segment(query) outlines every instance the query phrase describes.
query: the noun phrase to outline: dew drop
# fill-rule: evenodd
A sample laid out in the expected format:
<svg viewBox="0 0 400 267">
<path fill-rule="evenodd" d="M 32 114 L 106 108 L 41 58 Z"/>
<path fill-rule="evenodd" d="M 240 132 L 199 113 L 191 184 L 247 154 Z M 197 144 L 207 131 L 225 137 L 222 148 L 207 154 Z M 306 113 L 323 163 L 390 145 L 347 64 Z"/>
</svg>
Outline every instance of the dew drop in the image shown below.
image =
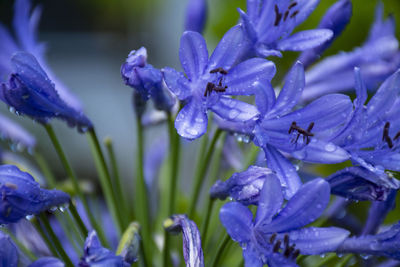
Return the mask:
<svg viewBox="0 0 400 267">
<path fill-rule="evenodd" d="M 326 150 L 324 151 L 330 152 L 334 152 L 336 150 L 336 146 L 334 144 L 330 143 L 329 143 L 327 144 L 326 144 L 324 149 Z"/>
</svg>

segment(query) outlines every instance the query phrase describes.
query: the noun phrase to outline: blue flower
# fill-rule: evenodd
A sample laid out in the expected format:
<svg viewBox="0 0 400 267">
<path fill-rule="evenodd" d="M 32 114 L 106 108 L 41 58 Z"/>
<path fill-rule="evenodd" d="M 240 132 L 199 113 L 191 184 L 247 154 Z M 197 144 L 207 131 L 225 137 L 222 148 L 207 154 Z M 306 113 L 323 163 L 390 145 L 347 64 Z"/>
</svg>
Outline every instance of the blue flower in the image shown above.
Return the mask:
<svg viewBox="0 0 400 267">
<path fill-rule="evenodd" d="M 230 97 L 232 95 L 252 95 L 257 94 L 253 85 L 256 81 L 263 84 L 269 83 L 275 73 L 275 67 L 273 63 L 264 59 L 256 58 L 250 59 L 234 66 L 243 54 L 246 39 L 240 26 L 236 26 L 227 32 L 217 46 L 209 59 L 206 43 L 202 36 L 196 32 L 186 32 L 182 35 L 179 53 L 181 64 L 186 74 L 178 72 L 171 68 L 163 69 L 164 78 L 168 87 L 178 98 L 186 103 L 177 116 L 175 126 L 179 134 L 183 137 L 190 140 L 196 139 L 205 133 L 208 121 L 207 116 L 207 110 L 211 110 L 225 120 L 242 122 L 257 118 L 258 110 L 254 106 Z"/>
<path fill-rule="evenodd" d="M 13 65 L 14 71 L 11 75 L 8 82 L 1 84 L 0 93 L 0 99 L 8 105 L 15 109 L 16 112 L 29 116 L 42 123 L 46 123 L 52 118 L 56 117 L 65 120 L 71 126 L 77 126 L 79 131 L 84 131 L 89 128 L 93 127 L 91 122 L 83 113 L 72 108 L 62 100 L 55 89 L 54 85 L 39 64 L 33 55 L 25 52 L 16 52 L 11 60 Z"/>
<path fill-rule="evenodd" d="M 175 102 L 175 101 L 164 86 L 163 79 L 161 71 L 155 68 L 151 65 L 147 63 L 147 52 L 146 48 L 142 47 L 140 49 L 131 51 L 125 63 L 121 67 L 121 75 L 126 84 L 135 89 L 140 96 L 142 101 L 146 101 L 150 98 L 152 98 L 157 108 L 161 110 L 170 111 Z"/>
<path fill-rule="evenodd" d="M 167 219 L 164 223 L 164 227 L 166 231 L 173 233 L 178 233 L 182 232 L 183 238 L 183 253 L 185 262 L 187 267 L 204 267 L 204 258 L 202 249 L 201 244 L 201 240 L 199 231 L 196 225 L 193 221 L 189 220 L 186 215 L 174 215 Z"/>
<path fill-rule="evenodd" d="M 55 84 L 55 88 L 61 99 L 74 109 L 81 112 L 82 110 L 82 105 L 78 98 L 70 92 L 70 90 L 56 77 L 48 66 L 45 59 L 45 45 L 37 41 L 37 30 L 42 10 L 40 6 L 34 8 L 31 14 L 31 0 L 16 0 L 14 7 L 13 26 L 16 38 L 16 40 L 2 24 L 0 24 L 0 40 L 2 40 L 0 44 L 0 82 L 5 81 L 13 69 L 10 59 L 15 52 L 22 51 L 28 52 L 35 56 L 37 60 L 50 78 Z"/>
<path fill-rule="evenodd" d="M 295 260 L 299 253 L 307 255 L 318 254 L 335 251 L 350 233 L 343 229 L 332 227 L 327 228 L 303 227 L 317 219 L 322 213 L 328 204 L 330 195 L 330 188 L 328 183 L 321 179 L 316 179 L 303 185 L 282 209 L 283 199 L 282 190 L 280 181 L 275 176 L 270 176 L 264 183 L 260 196 L 257 212 L 254 221 L 252 211 L 238 202 L 231 202 L 224 205 L 220 211 L 220 220 L 233 240 L 239 243 L 242 248 L 246 266 L 262 266 L 267 263 L 270 267 L 279 266 L 296 266 Z"/>
<path fill-rule="evenodd" d="M 361 47 L 357 48 L 350 52 L 340 52 L 339 54 L 326 58 L 314 66 L 306 74 L 306 87 L 302 96 L 302 100 L 308 101 L 324 94 L 352 90 L 355 86 L 353 75 L 354 67 L 359 67 L 367 88 L 372 90 L 400 67 L 400 53 L 398 49 L 399 45 L 395 35 L 395 22 L 392 16 L 383 21 L 383 6 L 380 2 L 376 10 L 375 20 L 371 28 L 368 39 Z"/>
<path fill-rule="evenodd" d="M 259 56 L 263 57 L 272 56 L 282 56 L 280 51 L 302 51 L 319 46 L 330 39 L 333 35 L 332 31 L 328 29 L 320 29 L 301 31 L 294 34 L 290 35 L 297 25 L 303 22 L 312 12 L 318 4 L 320 0 L 310 0 L 288 1 L 272 0 L 268 1 L 256 0 L 247 0 L 247 14 L 240 10 L 239 11 L 246 34 L 252 43 L 254 52 Z"/>
<path fill-rule="evenodd" d="M 121 256 L 117 256 L 112 252 L 102 246 L 97 236 L 96 232 L 93 229 L 88 235 L 84 245 L 84 252 L 80 262 L 79 263 L 79 267 L 125 267 L 130 266 Z"/>
<path fill-rule="evenodd" d="M 0 266 L 15 267 L 19 266 L 18 265 L 18 253 L 17 249 L 15 245 L 9 236 L 0 231 Z"/>
<path fill-rule="evenodd" d="M 10 165 L 2 165 L 0 168 L 0 195 L 2 200 L 0 204 L 0 224 L 6 224 L 16 222 L 21 219 L 26 217 L 27 215 L 38 214 L 51 208 L 52 207 L 68 203 L 70 200 L 69 196 L 63 192 L 56 190 L 50 190 L 42 189 L 30 174 L 20 171 L 17 167 Z"/>
<path fill-rule="evenodd" d="M 400 261 L 400 223 L 397 223 L 385 231 L 383 231 L 375 235 L 366 235 L 364 236 L 347 238 L 340 246 L 337 250 L 337 253 L 349 253 L 369 255 L 382 256 L 395 259 Z"/>
<path fill-rule="evenodd" d="M 305 68 L 306 68 L 316 60 L 320 57 L 320 56 L 332 43 L 341 33 L 345 28 L 349 22 L 352 15 L 352 4 L 350 0 L 339 0 L 330 7 L 321 20 L 318 29 L 328 29 L 332 30 L 333 36 L 330 40 L 315 48 L 304 51 L 300 56 L 298 60 L 302 62 Z"/>
<path fill-rule="evenodd" d="M 65 265 L 63 262 L 56 258 L 52 257 L 44 257 L 37 260 L 28 266 L 29 267 L 64 267 Z"/>
<path fill-rule="evenodd" d="M 185 19 L 185 25 L 184 27 L 185 31 L 195 31 L 201 33 L 203 32 L 204 27 L 206 23 L 207 13 L 207 1 L 205 0 L 189 0 L 186 8 Z"/>
<path fill-rule="evenodd" d="M 0 128 L 1 138 L 4 139 L 8 139 L 12 141 L 13 143 L 17 145 L 17 148 L 21 147 L 24 148 L 28 148 L 26 149 L 31 150 L 35 147 L 36 143 L 36 140 L 32 135 L 19 125 L 14 122 L 8 118 L 0 114 Z"/>
</svg>

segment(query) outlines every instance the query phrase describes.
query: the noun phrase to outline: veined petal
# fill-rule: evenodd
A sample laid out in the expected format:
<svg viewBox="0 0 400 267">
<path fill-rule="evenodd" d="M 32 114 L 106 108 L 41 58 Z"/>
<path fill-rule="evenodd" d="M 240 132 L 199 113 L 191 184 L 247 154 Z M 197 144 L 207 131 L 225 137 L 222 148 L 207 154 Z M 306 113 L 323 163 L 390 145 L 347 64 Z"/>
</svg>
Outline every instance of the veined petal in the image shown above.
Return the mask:
<svg viewBox="0 0 400 267">
<path fill-rule="evenodd" d="M 386 112 L 389 111 L 396 99 L 396 97 L 400 91 L 400 70 L 399 70 L 385 80 L 378 90 L 368 103 L 367 108 L 367 113 L 369 121 L 373 122 L 377 120 L 381 117 L 383 117 Z"/>
<path fill-rule="evenodd" d="M 301 229 L 292 231 L 289 234 L 289 242 L 292 242 L 296 244 L 296 248 L 299 249 L 301 254 L 309 255 L 313 255 L 335 251 L 351 233 L 347 230 L 335 227 L 323 228 L 309 227 Z"/>
<path fill-rule="evenodd" d="M 211 70 L 216 68 L 221 67 L 228 70 L 239 61 L 242 56 L 247 52 L 247 46 L 249 45 L 249 41 L 245 35 L 243 29 L 241 25 L 237 25 L 232 28 L 223 36 L 210 58 L 209 63 L 207 70 Z"/>
<path fill-rule="evenodd" d="M 243 25 L 245 31 L 248 37 L 251 41 L 255 43 L 257 40 L 257 35 L 253 22 L 255 20 L 252 20 L 248 17 L 251 15 L 248 15 L 243 11 L 239 8 L 238 7 L 238 11 L 240 15 Z M 255 0 L 257 1 L 259 0 Z"/>
<path fill-rule="evenodd" d="M 276 101 L 275 91 L 274 90 L 269 82 L 264 84 L 258 83 L 260 82 L 256 82 L 253 84 L 255 95 L 255 101 L 257 108 L 260 112 L 262 118 L 266 114 L 267 114 L 269 110 L 273 107 Z"/>
<path fill-rule="evenodd" d="M 233 121 L 242 122 L 250 120 L 254 118 L 259 115 L 258 111 L 256 107 L 250 104 L 231 98 L 222 96 L 217 103 L 210 107 L 211 110 L 221 117 L 228 120 Z"/>
<path fill-rule="evenodd" d="M 204 134 L 207 130 L 208 119 L 207 116 L 206 111 L 201 105 L 196 103 L 194 99 L 193 99 L 183 107 L 178 114 L 175 121 L 175 127 L 179 135 L 189 140 L 192 140 L 197 138 Z"/>
<path fill-rule="evenodd" d="M 269 83 L 275 74 L 276 70 L 274 63 L 265 59 L 259 58 L 252 58 L 241 63 L 234 67 L 226 76 L 225 82 L 228 88 L 226 90 L 226 94 L 231 95 L 254 95 L 254 83 L 258 82 L 262 84 Z"/>
<path fill-rule="evenodd" d="M 260 10 L 260 0 L 247 0 L 247 6 L 246 4 L 247 9 L 246 9 L 248 17 L 253 21 L 255 21 L 257 18 L 259 14 Z"/>
<path fill-rule="evenodd" d="M 316 47 L 322 44 L 332 38 L 333 34 L 332 30 L 324 29 L 317 29 L 311 30 L 303 31 L 296 33 L 289 37 L 278 41 L 277 45 L 278 49 L 282 50 L 297 51 L 302 51 Z"/>
<path fill-rule="evenodd" d="M 312 138 L 309 144 L 300 150 L 295 151 L 291 154 L 296 158 L 307 162 L 320 163 L 331 164 L 343 162 L 350 159 L 350 154 L 344 149 L 330 142 L 327 142 L 316 138 Z"/>
<path fill-rule="evenodd" d="M 255 224 L 262 223 L 266 224 L 270 223 L 274 215 L 277 214 L 281 207 L 283 202 L 283 197 L 281 184 L 278 178 L 275 175 L 271 174 L 264 179 L 264 184 L 260 194 L 257 211 L 256 215 Z"/>
<path fill-rule="evenodd" d="M 252 221 L 253 215 L 249 209 L 243 205 L 238 202 L 229 202 L 224 205 L 220 210 L 219 217 L 221 222 L 232 239 L 237 242 L 242 243 L 248 242 L 250 240 L 251 236 Z"/>
<path fill-rule="evenodd" d="M 290 161 L 283 156 L 280 152 L 270 145 L 266 145 L 263 149 L 264 150 L 267 162 L 267 166 L 272 170 L 276 172 L 278 178 L 279 178 L 281 185 L 284 190 L 283 192 L 285 199 L 290 199 L 298 190 L 301 186 L 301 181 L 294 166 L 290 162 Z"/>
<path fill-rule="evenodd" d="M 243 255 L 245 266 L 246 267 L 262 267 L 263 265 L 263 263 L 260 258 L 258 254 L 254 251 L 252 247 L 248 248 L 244 248 L 243 251 Z"/>
<path fill-rule="evenodd" d="M 182 34 L 180 45 L 179 55 L 182 67 L 190 80 L 195 80 L 199 78 L 203 74 L 208 62 L 208 53 L 206 43 L 202 35 L 197 32 L 187 31 Z"/>
<path fill-rule="evenodd" d="M 66 265 L 58 259 L 53 257 L 42 257 L 31 264 L 27 267 L 63 267 Z"/>
<path fill-rule="evenodd" d="M 261 232 L 269 233 L 280 232 L 284 232 L 300 228 L 316 220 L 322 213 L 328 204 L 330 196 L 330 187 L 328 183 L 322 179 L 318 178 L 303 185 L 289 201 L 279 214 L 268 224 L 261 223 L 257 225 Z"/>
<path fill-rule="evenodd" d="M 303 66 L 301 62 L 297 61 L 291 70 L 286 79 L 285 84 L 282 89 L 279 95 L 275 104 L 272 109 L 266 117 L 270 117 L 274 115 L 284 115 L 294 107 L 297 103 L 299 99 L 304 88 L 305 82 L 304 70 Z"/>
<path fill-rule="evenodd" d="M 10 237 L 2 232 L 0 232 L 0 262 L 1 266 L 13 267 L 17 267 L 18 265 L 18 252 L 17 248 L 13 242 L 12 241 Z"/>
<path fill-rule="evenodd" d="M 172 68 L 167 67 L 163 69 L 162 70 L 164 80 L 167 85 L 168 89 L 178 97 L 178 99 L 183 100 L 191 96 L 191 90 L 189 82 L 185 76 L 180 72 L 177 72 L 176 70 Z"/>
</svg>

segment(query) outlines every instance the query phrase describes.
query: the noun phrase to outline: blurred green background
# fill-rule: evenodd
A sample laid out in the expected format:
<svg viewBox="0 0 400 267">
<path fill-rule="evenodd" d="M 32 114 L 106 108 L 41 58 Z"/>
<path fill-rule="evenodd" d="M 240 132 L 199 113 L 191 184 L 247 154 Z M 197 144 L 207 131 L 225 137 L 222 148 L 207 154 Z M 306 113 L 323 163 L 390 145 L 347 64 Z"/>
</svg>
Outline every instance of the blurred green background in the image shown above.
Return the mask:
<svg viewBox="0 0 400 267">
<path fill-rule="evenodd" d="M 43 8 L 39 39 L 48 45 L 48 62 L 62 81 L 79 96 L 83 103 L 87 114 L 93 121 L 101 138 L 111 136 L 114 141 L 123 176 L 129 181 L 134 172 L 134 148 L 135 144 L 134 121 L 131 105 L 131 97 L 132 89 L 124 85 L 119 73 L 120 67 L 130 50 L 145 46 L 148 50 L 150 63 L 159 68 L 166 66 L 180 68 L 178 57 L 179 39 L 183 29 L 184 12 L 187 1 L 183 0 L 54 0 L 34 0 L 34 4 L 41 4 Z M 339 51 L 350 51 L 365 40 L 372 22 L 377 1 L 369 0 L 353 0 L 353 18 L 344 33 L 325 54 L 333 54 Z M 245 0 L 208 0 L 208 19 L 204 35 L 211 51 L 224 33 L 239 20 L 237 7 L 245 9 Z M 80 177 L 93 179 L 96 175 L 85 136 L 77 134 L 75 130 L 69 128 L 63 123 L 55 121 L 56 129 L 69 156 Z M 60 177 L 64 175 L 58 161 L 43 129 L 26 118 L 17 117 L 7 112 L 5 105 L 1 105 L 1 109 L 34 133 L 39 140 L 39 145 Z M 317 25 L 322 15 L 335 0 L 322 0 L 318 8 L 312 15 L 299 29 L 310 29 Z M 13 0 L 0 0 L 0 21 L 9 26 L 12 18 Z M 400 0 L 385 0 L 385 14 L 393 14 L 397 19 L 397 37 L 400 32 Z M 283 59 L 272 58 L 278 65 L 278 75 L 282 75 L 289 66 L 297 54 L 288 52 Z M 194 152 L 198 141 L 185 144 L 184 158 L 194 159 Z M 147 143 L 151 143 L 157 136 L 159 128 L 148 134 Z M 182 177 L 190 175 L 190 169 L 183 171 Z"/>
</svg>

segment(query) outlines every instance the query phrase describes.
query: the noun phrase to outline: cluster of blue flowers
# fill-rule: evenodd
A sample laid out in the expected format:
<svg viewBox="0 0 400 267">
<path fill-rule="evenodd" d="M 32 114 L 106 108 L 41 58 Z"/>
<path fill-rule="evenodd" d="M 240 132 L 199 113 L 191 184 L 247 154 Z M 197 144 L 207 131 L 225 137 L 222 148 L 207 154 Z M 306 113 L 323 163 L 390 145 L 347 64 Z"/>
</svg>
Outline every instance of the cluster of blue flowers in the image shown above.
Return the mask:
<svg viewBox="0 0 400 267">
<path fill-rule="evenodd" d="M 321 58 L 324 52 L 345 29 L 352 16 L 351 0 L 339 0 L 328 9 L 316 29 L 293 32 L 317 7 L 319 0 L 247 0 L 247 11 L 239 9 L 240 21 L 225 33 L 210 56 L 202 34 L 207 16 L 206 0 L 189 0 L 186 12 L 185 29 L 180 42 L 179 55 L 182 71 L 167 67 L 159 69 L 148 63 L 146 47 L 131 52 L 120 69 L 124 83 L 133 88 L 133 102 L 137 125 L 137 160 L 134 202 L 129 204 L 110 140 L 105 141 L 108 157 L 104 155 L 93 125 L 83 112 L 82 104 L 55 76 L 46 65 L 44 46 L 37 41 L 37 27 L 41 11 L 37 6 L 31 13 L 31 0 L 15 0 L 14 35 L 0 24 L 0 99 L 16 114 L 30 117 L 45 129 L 72 184 L 71 196 L 59 190 L 49 190 L 44 187 L 61 188 L 36 148 L 34 137 L 9 119 L 0 115 L 0 134 L 37 161 L 41 174 L 31 176 L 29 167 L 16 159 L 18 166 L 7 165 L 11 152 L 4 151 L 1 155 L 0 181 L 0 266 L 132 266 L 181 266 L 183 261 L 189 267 L 213 266 L 229 266 L 229 258 L 240 259 L 227 253 L 230 244 L 237 242 L 242 251 L 243 264 L 247 267 L 270 266 L 321 266 L 329 261 L 335 262 L 340 266 L 362 262 L 363 266 L 400 266 L 400 223 L 384 220 L 395 207 L 400 175 L 400 56 L 393 17 L 383 18 L 383 3 L 378 3 L 374 21 L 367 41 L 355 50 Z M 103 194 L 100 201 L 89 201 L 80 181 L 76 176 L 51 126 L 52 118 L 58 118 L 88 137 Z M 185 198 L 177 191 L 181 141 L 203 139 L 188 206 L 177 208 L 177 199 L 183 202 Z M 143 126 L 161 122 L 168 125 L 169 139 L 156 144 L 156 152 L 143 148 Z M 274 59 L 285 55 L 284 51 L 300 51 L 298 58 L 290 68 L 279 88 L 271 84 L 277 70 Z M 157 178 L 167 150 L 170 154 L 168 162 L 168 192 L 160 199 L 156 197 Z M 208 188 L 205 210 L 196 209 L 208 170 L 217 169 L 210 174 L 213 185 Z M 352 205 L 357 206 L 359 202 L 371 202 L 363 221 L 347 209 Z M 156 120 L 147 118 L 149 99 L 164 116 Z M 181 234 L 184 248 L 177 254 L 178 247 L 169 234 Z M 108 211 L 95 215 L 92 209 L 105 206 Z M 309 255 L 330 255 L 324 258 Z M 212 209 L 222 202 L 218 211 Z"/>
</svg>

